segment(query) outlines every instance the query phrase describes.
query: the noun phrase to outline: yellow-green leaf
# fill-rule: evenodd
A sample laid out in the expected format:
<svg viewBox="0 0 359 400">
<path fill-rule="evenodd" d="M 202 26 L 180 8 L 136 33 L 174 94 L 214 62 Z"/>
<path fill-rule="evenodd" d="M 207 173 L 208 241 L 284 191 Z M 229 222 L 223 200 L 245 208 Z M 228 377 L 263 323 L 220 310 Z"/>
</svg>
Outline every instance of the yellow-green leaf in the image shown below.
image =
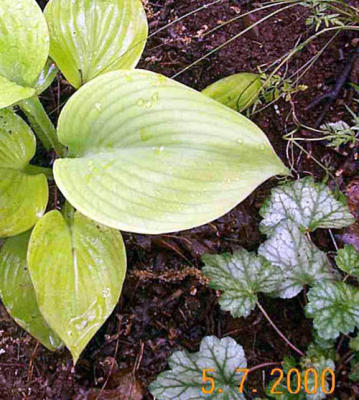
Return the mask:
<svg viewBox="0 0 359 400">
<path fill-rule="evenodd" d="M 222 79 L 212 84 L 203 90 L 202 93 L 237 111 L 242 112 L 253 104 L 257 99 L 262 87 L 260 76 L 252 73 L 237 73 L 239 74 L 232 75 Z"/>
<path fill-rule="evenodd" d="M 139 60 L 146 42 L 148 31 L 146 15 L 140 0 L 51 0 L 46 7 L 45 14 L 50 29 L 50 55 L 55 61 L 66 78 L 73 86 L 77 88 L 99 75 L 109 71 L 121 69 L 134 68 Z"/>
<path fill-rule="evenodd" d="M 25 122 L 18 116 L 10 110 L 3 108 L 0 112 L 0 237 L 14 236 L 31 228 L 44 213 L 48 200 L 48 186 L 45 174 L 33 172 L 30 168 L 28 164 L 35 153 L 36 141 L 34 134 Z"/>
<path fill-rule="evenodd" d="M 50 211 L 36 224 L 30 239 L 28 254 L 28 263 L 40 310 L 51 327 L 59 336 L 71 352 L 75 363 L 89 341 L 109 316 L 117 303 L 121 292 L 126 270 L 126 256 L 121 234 L 117 231 L 97 224 L 77 212 L 71 220 L 65 220 L 61 213 L 57 211 Z"/>
<path fill-rule="evenodd" d="M 0 109 L 7 107 L 16 103 L 24 99 L 31 97 L 35 94 L 35 89 L 18 85 L 14 82 L 10 81 L 4 77 L 0 76 Z"/>
<path fill-rule="evenodd" d="M 253 123 L 238 113 L 198 92 L 156 73 L 139 70 L 109 72 L 84 85 L 68 102 L 61 114 L 58 127 L 59 140 L 69 148 L 69 158 L 59 159 L 54 164 L 54 174 L 57 185 L 68 200 L 85 215 L 103 224 L 126 231 L 155 234 L 192 228 L 213 220 L 225 214 L 250 194 L 260 184 L 275 174 L 286 174 L 287 170 L 275 153 L 263 132 Z"/>
<path fill-rule="evenodd" d="M 0 289 L 1 299 L 7 310 L 17 323 L 50 350 L 54 350 L 61 346 L 61 341 L 57 336 L 49 327 L 39 310 L 34 289 L 28 270 L 26 258 L 28 243 L 30 235 L 30 231 L 17 236 L 7 239 L 0 252 Z"/>
<path fill-rule="evenodd" d="M 0 92 L 1 96 L 0 104 L 0 108 L 6 107 L 13 104 L 18 101 L 32 96 L 35 92 L 30 89 L 32 89 L 46 62 L 49 50 L 49 38 L 47 24 L 40 8 L 35 0 L 1 0 L 0 5 Z"/>
</svg>

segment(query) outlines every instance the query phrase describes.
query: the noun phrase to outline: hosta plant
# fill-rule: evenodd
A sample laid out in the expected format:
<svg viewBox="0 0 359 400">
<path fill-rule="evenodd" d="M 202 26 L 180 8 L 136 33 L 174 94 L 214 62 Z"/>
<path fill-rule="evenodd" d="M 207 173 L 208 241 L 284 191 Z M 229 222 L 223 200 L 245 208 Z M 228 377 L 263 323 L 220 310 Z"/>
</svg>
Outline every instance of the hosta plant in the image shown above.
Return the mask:
<svg viewBox="0 0 359 400">
<path fill-rule="evenodd" d="M 126 254 L 119 229 L 139 233 L 159 234 L 191 228 L 208 222 L 226 213 L 251 193 L 259 184 L 276 174 L 287 174 L 287 170 L 274 152 L 264 133 L 253 123 L 238 113 L 203 94 L 156 73 L 133 69 L 141 55 L 147 36 L 147 24 L 140 0 L 50 0 L 43 15 L 34 0 L 6 1 L 0 3 L 0 28 L 7 34 L 0 37 L 0 104 L 0 236 L 8 239 L 0 252 L 1 296 L 9 312 L 21 325 L 50 349 L 57 348 L 62 341 L 70 350 L 75 362 L 88 342 L 111 313 L 120 295 L 126 269 Z M 69 82 L 78 90 L 63 108 L 56 131 L 36 96 L 53 80 L 56 69 L 48 58 L 49 54 Z M 36 149 L 36 137 L 29 127 L 15 112 L 18 106 L 24 111 L 38 138 L 47 150 L 55 149 L 53 169 L 35 166 L 31 163 Z M 47 178 L 53 180 L 66 199 L 63 205 L 49 206 Z"/>
</svg>

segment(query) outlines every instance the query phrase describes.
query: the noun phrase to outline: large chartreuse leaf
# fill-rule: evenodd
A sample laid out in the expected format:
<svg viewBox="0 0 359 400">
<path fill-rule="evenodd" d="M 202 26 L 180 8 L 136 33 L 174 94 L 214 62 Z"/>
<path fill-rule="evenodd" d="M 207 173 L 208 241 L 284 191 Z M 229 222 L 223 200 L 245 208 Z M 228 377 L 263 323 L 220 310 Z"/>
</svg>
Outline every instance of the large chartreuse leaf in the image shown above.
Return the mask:
<svg viewBox="0 0 359 400">
<path fill-rule="evenodd" d="M 287 170 L 275 153 L 263 132 L 251 121 L 219 103 L 189 88 L 163 76 L 148 71 L 132 70 L 113 72 L 100 76 L 80 89 L 69 101 L 63 110 L 59 120 L 58 130 L 59 140 L 69 148 L 69 158 L 56 160 L 54 168 L 55 179 L 62 192 L 76 208 L 89 217 L 108 226 L 134 232 L 149 233 L 161 233 L 191 228 L 208 222 L 226 213 L 251 193 L 258 185 L 275 174 L 286 174 Z"/>
<path fill-rule="evenodd" d="M 63 341 L 72 353 L 75 363 L 84 348 L 92 337 L 105 321 L 113 310 L 117 302 L 121 292 L 126 270 L 126 259 L 125 250 L 121 235 L 118 231 L 99 225 L 77 212 L 67 220 L 57 211 L 50 211 L 36 225 L 31 236 L 28 253 L 28 263 L 40 310 L 51 327 Z"/>
<path fill-rule="evenodd" d="M 0 252 L 0 290 L 1 300 L 10 314 L 20 326 L 25 329 L 45 346 L 52 351 L 61 346 L 61 342 L 55 333 L 49 327 L 39 310 L 34 289 L 28 269 L 26 258 L 28 244 L 30 233 L 29 231 L 18 236 L 7 239 Z"/>
<path fill-rule="evenodd" d="M 48 187 L 45 175 L 34 173 L 28 163 L 35 154 L 36 140 L 34 135 L 26 123 L 18 116 L 10 110 L 4 109 L 0 111 L 0 237 L 5 237 L 12 236 L 30 229 L 43 214 L 46 208 L 48 197 Z"/>
<path fill-rule="evenodd" d="M 68 81 L 76 88 L 105 72 L 121 69 L 134 68 L 139 60 L 146 42 L 148 31 L 146 15 L 140 0 L 50 0 L 44 12 L 49 26 L 50 36 L 50 55 L 56 62 Z"/>
<path fill-rule="evenodd" d="M 40 9 L 35 0 L 1 0 L 0 5 L 0 108 L 4 108 L 21 100 L 32 96 L 36 93 L 33 87 L 44 66 L 48 56 L 49 48 L 49 37 L 46 21 Z"/>
</svg>

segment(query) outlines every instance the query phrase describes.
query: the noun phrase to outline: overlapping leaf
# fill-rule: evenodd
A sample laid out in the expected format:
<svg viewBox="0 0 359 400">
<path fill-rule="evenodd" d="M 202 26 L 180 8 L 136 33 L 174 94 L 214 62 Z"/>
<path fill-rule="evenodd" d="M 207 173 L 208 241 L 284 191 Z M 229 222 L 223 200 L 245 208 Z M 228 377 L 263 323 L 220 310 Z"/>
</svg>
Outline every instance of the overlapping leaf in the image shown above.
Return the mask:
<svg viewBox="0 0 359 400">
<path fill-rule="evenodd" d="M 121 292 L 126 270 L 126 259 L 124 246 L 121 235 L 118 231 L 99 225 L 76 212 L 73 218 L 67 222 L 58 211 L 53 211 L 46 214 L 37 224 L 34 229 L 29 243 L 28 260 L 31 277 L 35 289 L 39 307 L 43 315 L 51 327 L 63 341 L 72 353 L 75 363 L 84 348 L 92 337 L 105 321 L 116 305 Z"/>
<path fill-rule="evenodd" d="M 202 93 L 237 111 L 242 112 L 253 104 L 257 99 L 262 87 L 261 81 L 259 75 L 251 73 L 239 73 L 222 79 L 212 84 L 203 90 Z"/>
<path fill-rule="evenodd" d="M 317 330 L 319 335 L 326 339 L 336 338 L 341 333 L 347 334 L 353 331 L 359 324 L 359 290 L 356 288 L 343 282 L 318 282 L 317 286 L 310 289 L 308 293 L 308 303 L 306 309 L 307 315 L 313 319 L 314 326 Z"/>
<path fill-rule="evenodd" d="M 341 228 L 349 225 L 354 222 L 354 218 L 350 213 L 347 205 L 336 199 L 334 195 L 324 183 L 315 183 L 311 177 L 307 177 L 273 189 L 271 195 L 265 203 L 260 212 L 261 216 L 264 218 L 260 226 L 263 233 L 270 234 L 281 221 L 288 220 L 294 221 L 305 230 L 313 231 L 318 228 Z"/>
<path fill-rule="evenodd" d="M 141 1 L 137 0 L 52 0 L 46 5 L 45 14 L 49 26 L 50 36 L 50 54 L 57 64 L 68 81 L 77 88 L 99 75 L 113 70 L 134 68 L 139 60 L 147 40 L 147 19 Z"/>
<path fill-rule="evenodd" d="M 203 95 L 168 78 L 148 71 L 134 70 L 113 72 L 100 76 L 83 87 L 69 100 L 60 117 L 58 131 L 60 141 L 69 148 L 69 158 L 56 160 L 54 168 L 55 181 L 65 196 L 82 213 L 103 224 L 127 231 L 145 233 L 161 233 L 187 229 L 206 223 L 226 213 L 246 197 L 261 183 L 273 175 L 287 172 L 262 131 L 243 116 Z"/>
<path fill-rule="evenodd" d="M 282 275 L 281 285 L 278 291 L 278 295 L 283 298 L 290 298 L 295 296 L 302 290 L 305 285 L 312 285 L 319 281 L 331 280 L 334 278 L 330 264 L 326 254 L 320 251 L 314 244 L 310 242 L 297 225 L 289 220 L 281 223 L 275 230 L 273 234 L 259 247 L 259 254 L 264 257 L 273 264 L 281 269 Z"/>
<path fill-rule="evenodd" d="M 336 259 L 337 266 L 342 270 L 348 274 L 353 276 L 359 279 L 359 253 L 353 245 L 345 245 L 343 249 L 339 249 Z"/>
<path fill-rule="evenodd" d="M 201 257 L 205 265 L 202 272 L 211 279 L 211 287 L 223 291 L 220 301 L 221 308 L 230 312 L 235 317 L 247 317 L 256 305 L 258 292 L 270 293 L 276 291 L 282 279 L 282 273 L 281 269 L 273 265 L 262 257 L 248 252 L 243 249 L 232 254 L 212 255 L 205 255 Z"/>
<path fill-rule="evenodd" d="M 58 69 L 51 59 L 48 59 L 35 84 L 35 89 L 37 94 L 40 94 L 48 88 L 51 84 L 55 78 L 59 70 Z"/>
<path fill-rule="evenodd" d="M 54 350 L 60 346 L 61 342 L 55 333 L 51 330 L 41 314 L 39 310 L 33 285 L 28 270 L 26 258 L 28 243 L 30 231 L 17 236 L 7 239 L 0 251 L 0 291 L 1 299 L 7 310 L 17 323 L 49 349 Z"/>
<path fill-rule="evenodd" d="M 330 373 L 322 374 L 329 369 L 334 373 L 335 371 L 335 363 L 329 354 L 328 349 L 323 349 L 314 344 L 311 344 L 306 352 L 306 356 L 301 359 L 302 375 L 302 382 L 305 382 L 305 374 L 307 377 L 306 381 L 307 383 L 306 387 L 301 386 L 307 400 L 321 400 L 327 397 L 326 392 L 327 394 L 330 390 L 331 383 L 328 382 L 331 377 Z M 314 369 L 318 376 L 318 382 L 316 386 L 314 375 L 315 374 L 307 372 L 311 369 Z M 325 382 L 325 391 L 322 390 L 322 382 Z M 332 349 L 333 356 L 335 357 L 335 350 Z M 323 375 L 325 378 L 322 379 Z M 311 392 L 316 392 L 312 394 Z M 317 390 L 314 389 L 317 387 Z"/>
<path fill-rule="evenodd" d="M 45 175 L 33 173 L 30 169 L 28 164 L 35 153 L 36 142 L 35 137 L 31 130 L 23 120 L 10 110 L 4 109 L 0 111 L 0 237 L 14 236 L 31 228 L 43 214 L 46 208 L 48 197 L 48 187 Z"/>
<path fill-rule="evenodd" d="M 267 390 L 269 397 L 278 400 L 320 400 L 326 398 L 326 394 L 322 390 L 322 373 L 329 368 L 334 372 L 335 370 L 335 364 L 333 360 L 326 351 L 311 343 L 306 353 L 306 356 L 302 358 L 298 366 L 295 360 L 290 360 L 289 366 L 287 361 L 283 361 L 284 379 L 277 385 L 277 380 L 273 380 L 271 381 Z M 326 373 L 324 378 L 325 386 L 325 390 L 328 394 L 330 390 L 328 379 L 331 377 L 330 373 Z M 289 378 L 287 373 L 295 368 L 301 373 L 299 378 L 294 371 Z M 295 393 L 299 383 L 300 381 L 300 389 L 298 393 Z M 318 380 L 316 383 L 315 375 L 317 376 Z M 274 383 L 276 383 L 276 387 L 272 388 Z"/>
<path fill-rule="evenodd" d="M 48 56 L 49 46 L 49 38 L 47 24 L 40 9 L 35 0 L 1 0 L 0 5 L 0 108 L 6 107 L 35 94 L 34 85 L 44 66 Z"/>
<path fill-rule="evenodd" d="M 242 346 L 238 344 L 231 338 L 227 337 L 223 339 L 219 339 L 213 336 L 208 336 L 203 339 L 198 353 L 189 353 L 186 351 L 179 351 L 174 353 L 169 360 L 170 371 L 162 372 L 150 386 L 150 390 L 153 396 L 158 400 L 185 400 L 194 399 L 198 400 L 203 399 L 217 400 L 225 398 L 229 400 L 245 400 L 244 395 L 239 393 L 238 388 L 241 382 L 242 377 L 242 373 L 238 372 L 236 374 L 236 369 L 242 368 L 246 368 L 247 364 Z M 213 377 L 215 384 L 215 389 L 212 394 L 203 394 L 201 390 L 203 384 L 208 392 L 209 388 L 202 380 L 202 371 L 205 369 L 213 369 L 213 372 L 208 372 L 206 376 Z"/>
</svg>

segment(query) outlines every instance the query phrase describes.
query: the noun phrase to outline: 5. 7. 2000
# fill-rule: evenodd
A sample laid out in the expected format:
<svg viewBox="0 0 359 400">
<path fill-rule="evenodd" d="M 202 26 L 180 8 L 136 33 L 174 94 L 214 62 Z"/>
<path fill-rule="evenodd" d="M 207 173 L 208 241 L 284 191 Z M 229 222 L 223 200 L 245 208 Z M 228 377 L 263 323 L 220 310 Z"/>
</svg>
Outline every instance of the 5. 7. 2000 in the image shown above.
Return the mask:
<svg viewBox="0 0 359 400">
<path fill-rule="evenodd" d="M 297 368 L 293 368 L 288 371 L 285 379 L 283 370 L 279 368 L 275 368 L 271 370 L 270 376 L 278 375 L 273 382 L 270 389 L 270 394 L 277 395 L 283 394 L 285 391 L 279 389 L 284 389 L 291 394 L 297 394 L 301 391 L 311 395 L 318 393 L 319 391 L 327 395 L 332 394 L 335 389 L 335 373 L 331 368 L 327 368 L 319 372 L 314 368 L 308 368 L 301 372 Z M 216 390 L 214 378 L 209 375 L 216 371 L 213 369 L 202 369 L 202 377 L 203 385 L 201 389 L 202 393 L 210 395 Z M 239 393 L 243 393 L 245 383 L 250 369 L 240 368 L 235 371 L 243 375 L 238 389 Z M 330 384 L 327 383 L 328 378 L 330 378 Z M 258 392 L 254 388 L 253 391 Z M 219 391 L 223 391 L 220 388 Z"/>
</svg>

